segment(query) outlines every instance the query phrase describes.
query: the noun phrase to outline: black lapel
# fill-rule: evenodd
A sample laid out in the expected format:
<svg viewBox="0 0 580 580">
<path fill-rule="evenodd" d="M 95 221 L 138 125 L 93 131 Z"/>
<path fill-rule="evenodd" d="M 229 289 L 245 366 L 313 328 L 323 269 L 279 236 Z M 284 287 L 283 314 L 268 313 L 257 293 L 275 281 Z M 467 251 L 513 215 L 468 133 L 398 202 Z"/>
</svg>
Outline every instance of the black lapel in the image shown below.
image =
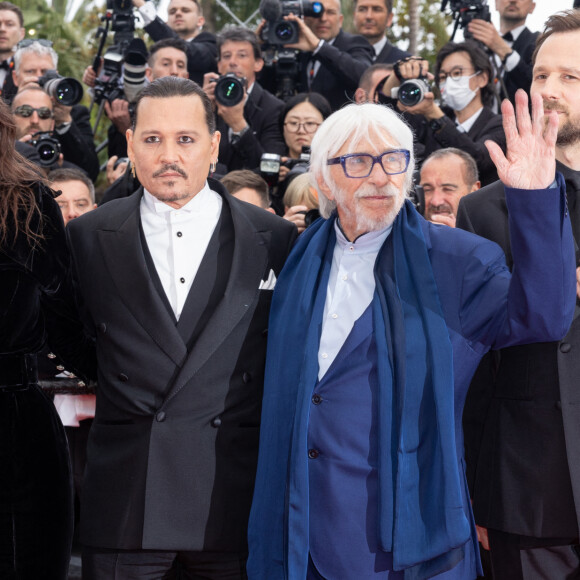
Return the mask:
<svg viewBox="0 0 580 580">
<path fill-rule="evenodd" d="M 487 124 L 490 118 L 494 115 L 491 110 L 484 106 L 482 112 L 476 120 L 473 125 L 466 134 L 474 139 L 480 134 Z"/>
<path fill-rule="evenodd" d="M 129 211 L 125 217 L 112 225 L 97 232 L 99 242 L 106 265 L 123 301 L 140 325 L 145 329 L 152 339 L 177 365 L 181 365 L 186 353 L 186 346 L 180 336 L 175 324 L 160 297 L 150 277 L 141 243 L 139 230 L 140 218 L 139 208 L 142 193 L 127 198 Z"/>
<path fill-rule="evenodd" d="M 224 203 L 229 203 L 233 222 L 235 243 L 231 271 L 224 296 L 191 350 L 165 402 L 175 396 L 206 362 L 246 314 L 256 306 L 260 292 L 259 286 L 268 263 L 268 248 L 270 244 L 271 232 L 258 230 L 245 214 L 243 206 L 238 204 L 235 199 L 229 200 L 229 195 L 212 184 L 212 189 L 216 189 L 224 198 Z"/>
</svg>

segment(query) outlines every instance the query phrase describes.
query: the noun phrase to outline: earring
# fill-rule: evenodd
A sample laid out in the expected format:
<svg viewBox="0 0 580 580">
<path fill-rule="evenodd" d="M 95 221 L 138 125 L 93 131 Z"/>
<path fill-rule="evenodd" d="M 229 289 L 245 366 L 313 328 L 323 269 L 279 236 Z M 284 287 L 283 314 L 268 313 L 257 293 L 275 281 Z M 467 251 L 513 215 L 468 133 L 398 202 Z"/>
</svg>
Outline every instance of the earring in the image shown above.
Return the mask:
<svg viewBox="0 0 580 580">
<path fill-rule="evenodd" d="M 134 164 L 130 162 L 131 168 L 131 173 L 133 178 L 136 179 L 136 175 L 135 166 Z"/>
<path fill-rule="evenodd" d="M 217 161 L 216 159 L 216 162 L 211 162 L 210 165 L 210 174 L 212 174 L 216 171 Z"/>
</svg>

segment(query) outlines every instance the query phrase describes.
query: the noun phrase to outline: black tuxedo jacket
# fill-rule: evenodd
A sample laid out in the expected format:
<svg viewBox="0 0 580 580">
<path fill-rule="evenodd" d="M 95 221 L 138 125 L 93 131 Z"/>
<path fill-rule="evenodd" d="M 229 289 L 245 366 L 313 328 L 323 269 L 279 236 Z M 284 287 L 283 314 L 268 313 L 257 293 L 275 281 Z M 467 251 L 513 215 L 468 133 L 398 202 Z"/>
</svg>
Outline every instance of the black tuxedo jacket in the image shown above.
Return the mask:
<svg viewBox="0 0 580 580">
<path fill-rule="evenodd" d="M 8 70 L 3 83 L 0 89 L 0 96 L 6 103 L 10 104 L 12 101 L 17 91 L 17 88 L 13 81 L 12 75 L 12 71 L 14 66 L 14 61 L 12 56 L 10 59 L 10 70 Z"/>
<path fill-rule="evenodd" d="M 203 31 L 190 41 L 186 42 L 187 48 L 187 54 L 189 78 L 202 86 L 203 82 L 203 75 L 208 72 L 217 72 L 217 61 L 218 53 L 215 35 L 209 32 Z M 154 41 L 156 41 L 179 36 L 163 21 L 158 17 L 144 28 Z"/>
<path fill-rule="evenodd" d="M 409 52 L 401 50 L 396 46 L 391 43 L 387 40 L 386 44 L 378 55 L 374 59 L 374 63 L 378 63 L 393 64 L 397 62 L 402 59 L 412 56 Z"/>
<path fill-rule="evenodd" d="M 449 147 L 458 148 L 470 154 L 476 161 L 482 186 L 498 180 L 497 171 L 484 144 L 488 139 L 497 143 L 505 153 L 506 144 L 501 115 L 494 114 L 488 107 L 484 107 L 481 113 L 471 128 L 467 133 L 460 132 L 457 128 L 454 121 L 449 117 L 444 117 L 440 120 L 442 124 L 441 130 L 433 131 L 428 121 L 421 115 L 411 115 L 405 114 L 405 118 L 409 121 L 415 132 L 415 140 L 424 146 L 423 159 L 436 150 Z"/>
<path fill-rule="evenodd" d="M 349 102 L 353 102 L 355 92 L 362 74 L 373 63 L 374 51 L 372 47 L 363 36 L 350 34 L 341 30 L 337 36 L 333 44 L 324 43 L 314 58 L 310 52 L 300 53 L 299 60 L 301 64 L 300 77 L 300 92 L 316 92 L 325 96 L 334 111 Z M 310 86 L 308 82 L 308 63 L 313 58 L 319 61 L 321 65 Z"/>
<path fill-rule="evenodd" d="M 279 273 L 297 233 L 289 223 L 261 209 L 232 198 L 219 183 L 211 180 L 211 186 L 224 198 L 222 216 L 230 214 L 232 227 L 227 229 L 231 269 L 213 311 L 189 350 L 180 328 L 186 309 L 177 325 L 150 272 L 140 232 L 140 194 L 113 201 L 71 222 L 69 229 L 78 282 L 90 320 L 96 331 L 99 368 L 96 414 L 89 439 L 83 498 L 81 531 L 85 545 L 108 548 L 242 552 L 246 550 L 246 530 L 255 477 L 269 307 L 273 291 L 259 289 L 261 281 Z M 206 310 L 198 313 L 201 319 L 208 316 Z M 220 261 L 222 246 L 213 265 Z"/>
<path fill-rule="evenodd" d="M 467 471 L 476 522 L 482 526 L 516 534 L 540 538 L 577 538 L 580 518 L 580 363 L 580 310 L 577 306 L 572 326 L 564 339 L 558 343 L 540 343 L 508 348 L 485 356 L 471 384 L 464 410 L 464 423 Z M 508 215 L 502 183 L 498 182 L 462 198 L 457 217 L 457 226 L 497 242 L 504 249 L 510 268 L 512 264 L 510 247 Z M 575 225 L 576 197 L 568 188 L 568 202 L 576 237 L 579 229 Z"/>
<path fill-rule="evenodd" d="M 283 156 L 287 150 L 280 130 L 279 117 L 285 104 L 266 90 L 256 81 L 244 106 L 244 116 L 250 128 L 238 139 L 230 138 L 228 125 L 216 114 L 216 126 L 221 134 L 219 157 L 218 172 L 224 174 L 232 170 L 247 169 L 257 169 L 260 164 L 260 160 L 263 153 L 275 153 Z"/>
<path fill-rule="evenodd" d="M 518 88 L 522 88 L 529 94 L 532 78 L 532 55 L 535 49 L 536 40 L 539 35 L 539 32 L 531 32 L 526 26 L 512 45 L 512 49 L 520 55 L 520 60 L 517 66 L 512 70 L 504 73 L 503 82 L 508 95 L 502 94 L 503 98 L 508 97 L 514 104 L 515 94 Z"/>
</svg>

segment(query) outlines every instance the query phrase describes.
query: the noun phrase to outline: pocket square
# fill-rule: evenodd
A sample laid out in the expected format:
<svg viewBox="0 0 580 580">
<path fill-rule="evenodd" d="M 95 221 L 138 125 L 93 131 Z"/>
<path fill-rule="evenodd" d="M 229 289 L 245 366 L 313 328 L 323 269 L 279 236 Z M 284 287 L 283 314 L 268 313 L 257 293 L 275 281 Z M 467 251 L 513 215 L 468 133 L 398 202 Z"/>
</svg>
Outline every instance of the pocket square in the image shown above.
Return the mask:
<svg viewBox="0 0 580 580">
<path fill-rule="evenodd" d="M 270 271 L 267 279 L 260 282 L 259 289 L 262 290 L 273 290 L 275 286 L 276 282 L 276 276 L 273 270 L 271 269 Z"/>
</svg>

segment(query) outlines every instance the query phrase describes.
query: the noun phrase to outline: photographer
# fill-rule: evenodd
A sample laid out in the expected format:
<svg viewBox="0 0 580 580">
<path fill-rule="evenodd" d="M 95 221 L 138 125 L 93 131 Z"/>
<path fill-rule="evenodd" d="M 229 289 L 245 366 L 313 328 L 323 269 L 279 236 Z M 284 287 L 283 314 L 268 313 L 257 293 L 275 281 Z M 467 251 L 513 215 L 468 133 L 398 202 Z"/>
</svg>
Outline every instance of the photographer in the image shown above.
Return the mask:
<svg viewBox="0 0 580 580">
<path fill-rule="evenodd" d="M 95 148 L 93 133 L 90 124 L 88 108 L 78 104 L 71 107 L 65 106 L 52 99 L 52 112 L 55 135 L 59 142 L 64 159 L 84 170 L 94 182 L 99 174 L 99 163 Z M 58 56 L 52 47 L 52 42 L 45 40 L 31 40 L 27 39 L 19 43 L 14 59 L 13 81 L 20 91 L 32 84 L 38 84 L 41 79 L 48 71 L 57 70 Z"/>
<path fill-rule="evenodd" d="M 532 81 L 532 57 L 538 32 L 531 32 L 525 25 L 527 16 L 533 12 L 535 5 L 534 0 L 496 0 L 496 8 L 500 16 L 500 31 L 490 22 L 480 19 L 473 19 L 468 25 L 468 30 L 472 37 L 486 46 L 493 54 L 494 62 L 502 82 L 501 98 L 510 98 L 513 104 L 517 88 L 521 88 L 528 92 Z"/>
<path fill-rule="evenodd" d="M 207 73 L 204 77 L 203 88 L 214 106 L 217 118 L 217 128 L 221 135 L 219 154 L 218 173 L 223 174 L 238 169 L 255 169 L 259 167 L 261 157 L 264 152 L 284 154 L 284 144 L 278 124 L 279 115 L 284 103 L 262 88 L 256 80 L 257 73 L 262 70 L 264 63 L 256 34 L 248 29 L 240 27 L 227 27 L 218 37 L 218 70 L 221 76 L 232 72 L 245 86 L 241 100 L 236 104 L 222 104 L 216 98 L 216 87 L 220 86 L 218 73 Z M 241 91 L 239 82 L 236 91 Z"/>
<path fill-rule="evenodd" d="M 202 86 L 204 73 L 216 71 L 217 48 L 216 37 L 212 34 L 202 30 L 205 21 L 203 16 L 201 4 L 196 0 L 171 0 L 168 7 L 168 23 L 163 22 L 157 15 L 155 4 L 144 0 L 133 0 L 133 5 L 138 8 L 145 25 L 145 30 L 154 41 L 170 38 L 180 38 L 187 42 L 186 46 L 189 78 Z"/>
<path fill-rule="evenodd" d="M 360 78 L 366 68 L 373 64 L 374 50 L 364 37 L 347 33 L 342 30 L 343 17 L 339 0 L 320 0 L 325 9 L 319 18 L 307 17 L 303 20 L 292 14 L 284 19 L 296 22 L 299 28 L 299 42 L 285 47 L 303 51 L 299 54 L 300 72 L 298 87 L 300 92 L 316 92 L 321 94 L 329 101 L 333 112 L 346 103 L 352 101 Z"/>
<path fill-rule="evenodd" d="M 391 100 L 389 104 L 395 105 L 402 112 L 414 131 L 416 140 L 422 147 L 421 155 L 424 159 L 435 150 L 448 147 L 455 147 L 468 153 L 476 160 L 482 184 L 487 184 L 497 180 L 497 172 L 484 144 L 486 140 L 495 141 L 504 151 L 506 142 L 500 115 L 494 114 L 490 108 L 494 94 L 492 87 L 493 74 L 492 67 L 484 51 L 472 42 L 448 43 L 438 52 L 435 69 L 435 79 L 445 105 L 440 107 L 435 100 L 433 92 L 425 85 L 423 99 L 414 106 L 406 106 L 400 102 L 402 93 L 399 89 L 399 101 Z M 391 97 L 391 90 L 409 79 L 420 79 L 422 84 L 433 76 L 428 74 L 428 62 L 416 57 L 398 62 L 395 66 L 395 73 L 387 79 L 382 92 Z M 415 97 L 417 92 L 413 89 L 408 93 Z"/>
</svg>

